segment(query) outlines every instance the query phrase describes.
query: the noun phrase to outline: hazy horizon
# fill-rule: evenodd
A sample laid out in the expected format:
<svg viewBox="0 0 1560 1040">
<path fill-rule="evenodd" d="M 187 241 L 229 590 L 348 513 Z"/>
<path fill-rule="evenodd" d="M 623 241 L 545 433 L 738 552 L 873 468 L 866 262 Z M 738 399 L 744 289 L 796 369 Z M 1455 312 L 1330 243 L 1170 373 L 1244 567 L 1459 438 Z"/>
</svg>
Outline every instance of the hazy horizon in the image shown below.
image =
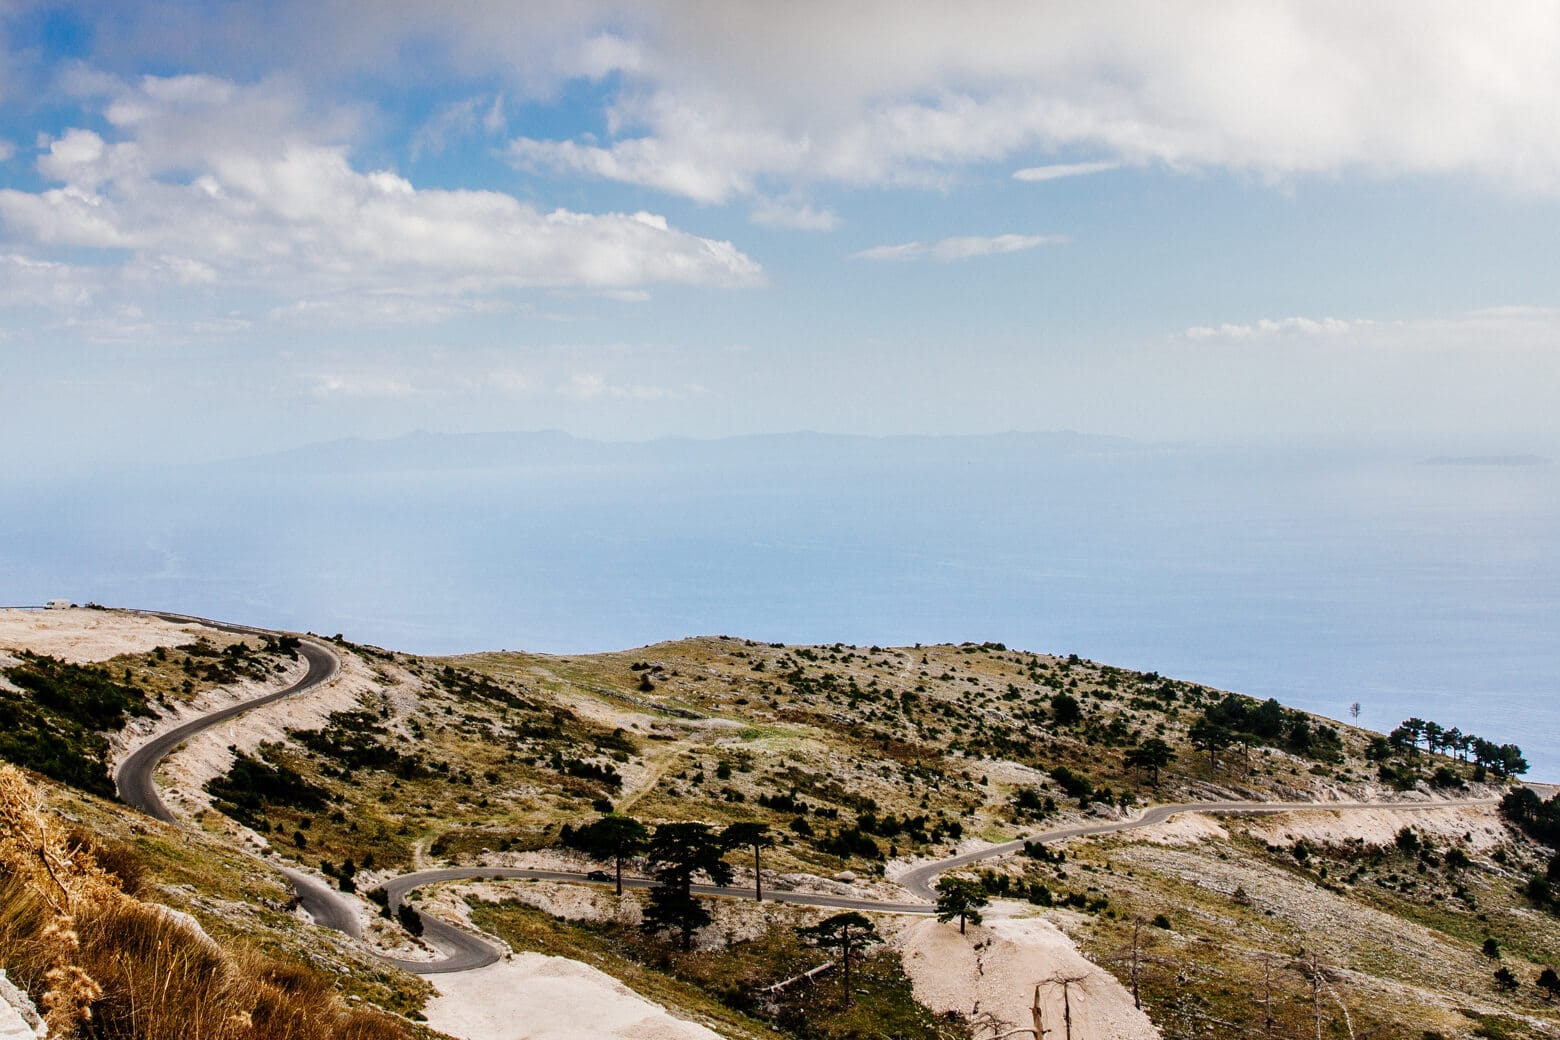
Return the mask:
<svg viewBox="0 0 1560 1040">
<path fill-rule="evenodd" d="M 611 445 L 543 434 L 477 437 L 428 436 L 331 444 L 242 461 L 30 482 L 0 524 L 0 564 L 8 594 L 165 609 L 320 632 L 410 651 L 448 653 L 510 648 L 544 652 L 618 650 L 688 635 L 728 634 L 769 641 L 895 645 L 989 640 L 1187 678 L 1341 717 L 1359 699 L 1365 723 L 1383 729 L 1414 713 L 1525 745 L 1537 769 L 1560 779 L 1560 714 L 1554 696 L 1560 645 L 1560 467 L 1517 457 L 1439 458 L 1414 450 L 1199 449 L 1065 435 L 877 440 L 807 436 Z"/>
<path fill-rule="evenodd" d="M 1368 705 L 1431 698 L 1449 714 L 1489 703 L 1560 756 L 1556 477 L 1560 388 L 1560 129 L 1560 19 L 1549 5 L 1304 5 L 821 4 L 388 5 L 349 0 L 266 4 L 23 1 L 0 9 L 0 600 L 60 595 L 178 607 L 428 648 L 615 646 L 715 629 L 834 641 L 990 639 L 1069 650 L 1337 710 L 1338 690 L 1363 687 Z M 1014 430 L 1127 440 L 1069 455 L 1063 435 Z"/>
</svg>

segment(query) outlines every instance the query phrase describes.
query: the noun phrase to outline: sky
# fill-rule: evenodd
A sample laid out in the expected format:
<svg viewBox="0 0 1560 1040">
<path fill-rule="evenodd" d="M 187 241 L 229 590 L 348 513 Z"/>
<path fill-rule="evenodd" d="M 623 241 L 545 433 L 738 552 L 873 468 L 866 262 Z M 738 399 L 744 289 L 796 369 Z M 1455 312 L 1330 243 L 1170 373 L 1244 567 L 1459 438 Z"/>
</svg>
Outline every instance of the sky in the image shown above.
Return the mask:
<svg viewBox="0 0 1560 1040">
<path fill-rule="evenodd" d="M 1493 9 L 1460 2 L 1154 3 L 497 2 L 49 3 L 0 0 L 0 433 L 10 471 L 220 458 L 346 436 L 550 428 L 611 440 L 809 430 L 887 435 L 1066 429 L 1149 438 L 1250 442 L 1303 438 L 1425 441 L 1452 453 L 1555 451 L 1560 387 L 1560 6 L 1516 0 Z"/>
</svg>

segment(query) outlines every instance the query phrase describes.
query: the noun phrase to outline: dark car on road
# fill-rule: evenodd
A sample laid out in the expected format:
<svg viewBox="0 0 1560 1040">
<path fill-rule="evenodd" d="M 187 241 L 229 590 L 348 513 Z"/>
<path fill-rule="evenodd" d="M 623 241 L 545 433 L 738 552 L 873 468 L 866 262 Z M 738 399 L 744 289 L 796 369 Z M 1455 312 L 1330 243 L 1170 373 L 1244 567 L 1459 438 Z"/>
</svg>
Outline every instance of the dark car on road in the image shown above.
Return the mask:
<svg viewBox="0 0 1560 1040">
<path fill-rule="evenodd" d="M 607 882 L 613 881 L 613 876 L 609 873 L 603 870 L 596 869 L 589 871 L 586 875 L 586 879 L 590 881 Z"/>
</svg>

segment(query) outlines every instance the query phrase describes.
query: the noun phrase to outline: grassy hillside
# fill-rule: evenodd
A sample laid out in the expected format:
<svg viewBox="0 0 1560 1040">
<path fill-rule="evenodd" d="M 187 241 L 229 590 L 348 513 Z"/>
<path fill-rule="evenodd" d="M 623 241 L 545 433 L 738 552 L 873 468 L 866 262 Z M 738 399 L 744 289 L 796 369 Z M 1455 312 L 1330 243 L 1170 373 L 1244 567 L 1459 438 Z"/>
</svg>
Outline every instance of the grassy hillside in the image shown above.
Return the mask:
<svg viewBox="0 0 1560 1040">
<path fill-rule="evenodd" d="M 335 935 L 305 924 L 284 909 L 291 896 L 278 875 L 218 842 L 140 821 L 115 805 L 29 777 L 12 767 L 0 765 L 0 957 L 14 981 L 31 992 L 48 1015 L 52 1036 L 134 1040 L 265 1036 L 295 1040 L 411 1040 L 425 1032 L 392 1012 L 420 1008 L 427 987 L 418 980 L 389 970 Z"/>
<path fill-rule="evenodd" d="M 519 852 L 558 848 L 560 829 L 612 810 L 650 821 L 767 822 L 779 839 L 765 866 L 790 875 L 856 874 L 864 884 L 891 874 L 895 860 L 948 855 L 971 842 L 1004 840 L 1073 818 L 1116 815 L 1151 802 L 1203 799 L 1416 798 L 1498 792 L 1494 771 L 1417 745 L 1205 687 L 1081 660 L 978 645 L 881 648 L 780 646 L 708 637 L 615 654 L 562 657 L 508 653 L 432 661 L 355 647 L 380 672 L 384 693 L 326 727 L 263 750 L 264 764 L 312 787 L 313 803 L 267 802 L 254 820 L 301 861 L 399 868 L 432 863 L 502 862 Z M 1322 1011 L 1331 1028 L 1346 1036 L 1345 1006 L 1360 1030 L 1399 1030 L 1431 1021 L 1443 1035 L 1541 1036 L 1552 1009 L 1533 980 L 1560 957 L 1560 923 L 1523 893 L 1525 879 L 1547 870 L 1549 850 L 1507 827 L 1493 844 L 1437 835 L 1406 851 L 1393 827 L 1365 841 L 1270 841 L 1234 824 L 1222 836 L 1175 847 L 1122 838 L 1009 860 L 985 871 L 991 893 L 1050 908 L 1088 949 L 1107 961 L 1134 920 L 1152 921 L 1168 967 L 1139 979 L 1144 998 L 1171 1035 L 1192 1035 L 1220 1021 L 1254 1029 L 1265 1013 L 1251 999 L 1252 972 L 1277 964 L 1268 1007 L 1297 1023 L 1315 1012 L 1298 956 L 1312 950 L 1337 995 Z M 1157 737 L 1171 756 L 1159 770 L 1133 764 L 1135 751 Z M 1509 969 L 1519 986 L 1509 993 L 1494 981 L 1497 968 Z M 1481 952 L 1487 938 L 1502 950 L 1499 961 Z"/>
<path fill-rule="evenodd" d="M 22 649 L 10 664 L 0 659 L 0 760 L 13 761 L 75 788 L 111 798 L 114 787 L 107 767 L 109 735 L 133 719 L 157 716 L 209 689 L 243 680 L 262 680 L 285 670 L 297 657 L 297 640 L 291 637 L 239 637 L 213 631 L 211 636 L 141 654 L 124 654 L 99 663 L 79 664 Z"/>
<path fill-rule="evenodd" d="M 253 790 L 260 772 L 278 789 L 255 804 L 226 803 L 253 825 L 293 843 L 303 855 L 405 867 L 420 851 L 437 858 L 553 844 L 559 824 L 611 808 L 656 820 L 765 821 L 783 837 L 775 867 L 812 873 L 851 870 L 876 875 L 894 857 L 945 854 L 966 839 L 1005 839 L 1072 812 L 1112 814 L 1148 801 L 1232 797 L 1308 798 L 1321 791 L 1368 796 L 1433 780 L 1430 756 L 1401 753 L 1384 762 L 1369 760 L 1371 734 L 1189 684 L 1078 660 L 1020 653 L 989 645 L 911 648 L 777 647 L 714 637 L 585 658 L 498 654 L 435 662 L 358 647 L 381 676 L 382 693 L 327 725 L 261 751 L 261 763 L 242 763 L 234 785 Z M 1211 748 L 1193 739 L 1198 720 L 1233 710 L 1249 712 L 1266 731 Z M 1131 750 L 1157 737 L 1175 757 L 1159 774 L 1128 764 Z M 1436 759 L 1454 790 L 1474 769 Z"/>
<path fill-rule="evenodd" d="M 49 786 L 56 812 L 134 854 L 162 900 L 194 914 L 219 939 L 283 959 L 309 958 L 343 972 L 347 994 L 396 1013 L 415 1013 L 426 987 L 288 915 L 278 877 L 234 850 L 239 824 L 261 835 L 275 851 L 361 890 L 387 875 L 426 865 L 560 862 L 562 832 L 612 810 L 649 822 L 767 823 L 777 840 L 764 865 L 797 881 L 839 875 L 861 892 L 891 893 L 899 866 L 1076 820 L 1118 816 L 1156 801 L 1359 799 L 1497 795 L 1515 752 L 1418 723 L 1386 736 L 1206 687 L 1082 660 L 972 644 L 909 647 L 783 646 L 715 636 L 602 655 L 487 654 L 437 660 L 337 642 L 372 681 L 353 707 L 238 757 L 206 786 L 214 806 L 197 835 L 169 833 L 90 795 Z M 993 896 L 1043 911 L 1138 993 L 1167 1036 L 1261 1035 L 1270 1016 L 1277 1034 L 1347 1036 L 1557 1036 L 1557 1015 L 1536 978 L 1560 959 L 1552 842 L 1559 810 L 1536 801 L 1517 812 L 1527 831 L 1490 813 L 1189 823 L 1019 855 L 969 871 Z M 753 993 L 806 964 L 792 930 L 817 914 L 778 914 L 728 944 L 714 927 L 696 952 L 684 956 L 610 915 L 566 920 L 512 900 L 490 882 L 474 915 L 517 948 L 577 955 L 680 1011 L 736 1035 L 855 1036 L 863 1024 L 756 1001 Z M 285 668 L 288 646 L 259 644 L 162 651 L 76 672 L 19 658 L 6 700 L 36 714 L 60 708 L 16 677 L 18 668 L 51 671 L 125 717 L 218 680 L 211 667 Z M 886 960 L 865 982 L 882 1015 L 906 1013 L 904 977 Z M 104 717 L 79 721 L 74 755 L 90 765 Z M 924 1021 L 928 1035 L 961 1035 L 967 1025 Z M 91 771 L 58 777 L 94 792 Z M 741 878 L 751 859 L 738 851 L 729 858 Z"/>
</svg>

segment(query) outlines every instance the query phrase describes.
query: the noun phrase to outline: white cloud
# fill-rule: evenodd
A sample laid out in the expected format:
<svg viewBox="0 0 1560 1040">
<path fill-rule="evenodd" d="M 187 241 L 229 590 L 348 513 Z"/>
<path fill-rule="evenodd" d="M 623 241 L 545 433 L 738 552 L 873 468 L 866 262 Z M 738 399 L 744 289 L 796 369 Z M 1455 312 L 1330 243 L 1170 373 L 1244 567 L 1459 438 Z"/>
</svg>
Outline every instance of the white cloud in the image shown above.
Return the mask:
<svg viewBox="0 0 1560 1040">
<path fill-rule="evenodd" d="M 306 328 L 335 327 L 339 328 L 366 325 L 435 325 L 468 315 L 512 311 L 531 311 L 528 307 L 504 299 L 487 296 L 470 297 L 454 293 L 441 295 L 434 292 L 396 290 L 352 292 L 303 299 L 270 309 L 268 316 L 271 320 Z"/>
<path fill-rule="evenodd" d="M 0 138 L 0 163 L 9 162 L 15 155 L 16 151 L 16 147 L 14 143 L 8 139 Z"/>
<path fill-rule="evenodd" d="M 1159 162 L 1175 169 L 1229 168 L 1277 179 L 1351 171 L 1383 176 L 1471 174 L 1523 190 L 1560 193 L 1560 142 L 1549 115 L 1560 88 L 1560 21 L 1544 0 L 1507 4 L 1498 19 L 1457 2 L 1295 5 L 1274 0 L 1228 5 L 1038 5 L 1017 0 L 966 5 L 883 1 L 844 5 L 586 5 L 580 9 L 580 38 L 614 24 L 622 59 L 599 55 L 590 75 L 618 71 L 626 84 L 608 111 L 608 139 L 518 140 L 513 157 L 519 163 L 640 184 L 710 202 L 818 180 L 858 184 L 944 184 L 972 164 L 1085 149 L 1100 156 L 1098 162 L 1026 167 L 1020 178 L 1041 180 L 1103 170 L 1110 164 Z M 566 31 L 553 42 L 548 68 L 580 70 L 580 40 Z M 490 29 L 482 13 L 467 10 L 448 29 L 461 47 L 474 47 L 469 34 Z M 486 52 L 502 65 L 501 46 Z"/>
<path fill-rule="evenodd" d="M 1174 338 L 1181 341 L 1202 344 L 1289 343 L 1350 348 L 1384 348 L 1398 350 L 1421 350 L 1555 352 L 1560 349 L 1560 309 L 1534 306 L 1509 306 L 1480 309 L 1447 316 L 1389 319 L 1292 317 L 1189 327 Z"/>
<path fill-rule="evenodd" d="M 72 309 L 88 306 L 102 291 L 104 283 L 101 273 L 91 268 L 38 259 L 16 253 L 0 254 L 0 307 L 39 306 Z"/>
<path fill-rule="evenodd" d="M 511 101 L 553 100 L 563 85 L 583 78 L 607 86 L 606 133 L 549 140 L 531 132 L 513 142 L 516 164 L 640 184 L 707 202 L 774 195 L 811 183 L 948 185 L 974 164 L 1016 161 L 1049 177 L 1078 163 L 1037 164 L 1080 151 L 1106 162 L 1239 170 L 1278 180 L 1309 174 L 1472 175 L 1524 190 L 1560 193 L 1560 138 L 1552 130 L 1553 99 L 1560 94 L 1560 23 L 1549 0 L 1511 0 L 1495 16 L 1459 0 L 1394 0 L 1373 4 L 1255 0 L 1238 4 L 1038 4 L 1025 0 L 988 0 L 954 7 L 937 0 L 863 0 L 857 3 L 715 4 L 581 0 L 565 5 L 423 4 L 400 0 L 283 0 L 252 12 L 223 5 L 207 14 L 162 0 L 149 0 L 116 17 L 116 48 L 160 65 L 187 61 L 190 40 L 199 40 L 208 68 L 284 69 L 311 97 L 364 77 L 398 75 L 409 46 L 468 82 L 500 80 Z M 163 104 L 179 91 L 209 92 L 221 82 L 185 77 L 165 84 Z M 498 105 L 472 112 L 487 133 L 504 123 Z M 180 34 L 164 31 L 176 12 Z M 94 75 L 74 77 L 86 90 Z"/>
<path fill-rule="evenodd" d="M 413 398 L 437 408 L 440 402 L 458 402 L 479 408 L 502 408 L 523 400 L 529 408 L 565 408 L 585 404 L 653 407 L 667 402 L 686 401 L 709 393 L 703 383 L 711 371 L 705 356 L 674 347 L 619 342 L 587 343 L 508 342 L 500 346 L 465 344 L 458 347 L 414 340 L 395 345 L 319 344 L 278 359 L 278 364 L 289 370 L 296 394 L 317 399 L 394 401 Z"/>
<path fill-rule="evenodd" d="M 613 382 L 600 372 L 575 373 L 556 391 L 562 396 L 583 402 L 602 400 L 628 400 L 646 402 L 683 399 L 703 394 L 706 390 L 702 385 L 691 383 L 675 387 L 630 383 Z"/>
<path fill-rule="evenodd" d="M 385 399 L 398 400 L 409 398 L 417 394 L 417 388 L 408 380 L 382 374 L 354 372 L 315 373 L 311 378 L 310 393 L 319 398 Z"/>
<path fill-rule="evenodd" d="M 1013 178 L 1021 181 L 1040 182 L 1106 172 L 1120 168 L 1122 163 L 1115 161 L 1086 162 L 1053 164 L 1019 169 L 1012 174 Z"/>
<path fill-rule="evenodd" d="M 1318 319 L 1302 317 L 1289 317 L 1281 319 L 1262 319 L 1249 323 L 1223 323 L 1216 326 L 1196 326 L 1186 329 L 1183 334 L 1184 338 L 1195 341 L 1220 340 L 1250 340 L 1286 337 L 1298 338 L 1303 337 L 1336 336 L 1376 326 L 1376 322 L 1362 319 L 1344 320 L 1329 317 Z"/>
<path fill-rule="evenodd" d="M 253 325 L 248 319 L 240 317 L 218 317 L 190 320 L 178 320 L 149 315 L 139 306 L 125 305 L 107 314 L 90 313 L 84 317 L 74 315 L 66 318 L 61 327 L 70 337 L 101 344 L 210 344 L 248 331 Z"/>
<path fill-rule="evenodd" d="M 495 135 L 504 131 L 508 127 L 503 95 L 501 93 L 494 96 L 493 100 L 482 120 L 483 129 L 490 135 Z"/>
<path fill-rule="evenodd" d="M 509 145 L 509 160 L 520 169 L 582 175 L 638 184 L 708 203 L 719 203 L 756 191 L 756 177 L 762 172 L 795 166 L 796 155 L 792 142 L 779 134 L 720 125 L 706 113 L 682 105 L 663 95 L 644 107 L 656 110 L 655 124 L 678 126 L 677 139 L 651 135 L 622 138 L 605 147 L 587 140 L 583 142 L 516 138 Z M 642 118 L 621 107 L 612 114 L 613 123 L 623 127 Z M 697 142 L 696 147 L 685 147 L 685 142 Z"/>
<path fill-rule="evenodd" d="M 769 199 L 765 199 L 756 204 L 750 215 L 753 222 L 767 227 L 814 231 L 831 231 L 839 225 L 839 216 L 832 209 L 817 209 L 807 203 L 792 205 Z"/>
<path fill-rule="evenodd" d="M 989 0 L 954 6 L 938 0 L 863 0 L 853 3 L 721 4 L 579 0 L 565 5 L 429 4 L 400 0 L 282 0 L 252 11 L 226 4 L 206 12 L 166 0 L 145 0 L 115 18 L 115 46 L 164 65 L 187 59 L 190 40 L 200 40 L 209 68 L 281 69 L 317 86 L 401 72 L 408 47 L 473 82 L 502 78 L 512 99 L 549 99 L 571 79 L 610 83 L 615 93 L 604 139 L 520 140 L 516 160 L 638 183 L 707 200 L 774 191 L 809 181 L 943 184 L 971 164 L 996 161 L 1036 162 L 1082 150 L 1104 161 L 1247 171 L 1274 178 L 1353 171 L 1379 175 L 1470 174 L 1522 189 L 1560 192 L 1560 139 L 1552 130 L 1553 99 L 1560 95 L 1560 24 L 1550 0 L 1510 0 L 1494 15 L 1463 0 L 1387 0 L 1381 3 L 1321 2 L 1036 4 L 1028 0 Z"/>
<path fill-rule="evenodd" d="M 471 135 L 475 132 L 479 122 L 478 107 L 484 100 L 480 97 L 471 97 L 444 106 L 420 126 L 412 136 L 409 146 L 411 158 L 416 160 L 427 154 L 437 155 L 442 153 L 452 141 Z"/>
<path fill-rule="evenodd" d="M 995 236 L 955 236 L 932 242 L 913 242 L 872 247 L 852 254 L 850 258 L 880 261 L 896 261 L 926 259 L 948 262 L 983 256 L 1011 253 L 1054 244 L 1064 244 L 1069 240 L 1064 236 L 1003 234 Z"/>
<path fill-rule="evenodd" d="M 409 147 L 413 161 L 424 155 L 438 155 L 459 139 L 476 135 L 480 132 L 493 137 L 503 131 L 507 123 L 502 95 L 495 95 L 490 100 L 483 96 L 474 96 L 444 106 L 413 134 Z"/>
<path fill-rule="evenodd" d="M 120 274 L 162 284 L 262 288 L 292 301 L 335 300 L 346 294 L 439 298 L 483 296 L 534 286 L 617 290 L 664 282 L 718 286 L 754 286 L 764 279 L 760 266 L 729 243 L 683 233 L 655 214 L 542 211 L 509 195 L 491 191 L 420 189 L 391 170 L 357 170 L 344 145 L 316 138 L 291 95 L 264 85 L 245 87 L 207 77 L 189 76 L 120 85 L 107 107 L 107 118 L 121 135 L 114 141 L 86 129 L 71 129 L 48 141 L 37 169 L 57 186 L 36 192 L 0 188 L 0 219 L 16 252 L 92 249 L 123 256 Z"/>
</svg>

